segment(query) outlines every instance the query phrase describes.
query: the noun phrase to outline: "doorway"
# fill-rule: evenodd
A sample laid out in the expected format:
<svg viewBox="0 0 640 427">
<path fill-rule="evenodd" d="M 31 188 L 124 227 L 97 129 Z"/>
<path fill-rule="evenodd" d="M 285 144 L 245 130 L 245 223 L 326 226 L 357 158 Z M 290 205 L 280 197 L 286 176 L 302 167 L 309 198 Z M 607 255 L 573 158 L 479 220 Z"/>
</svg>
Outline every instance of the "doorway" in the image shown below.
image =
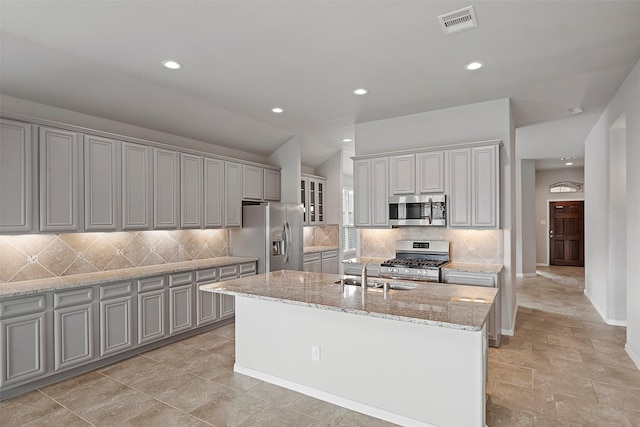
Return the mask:
<svg viewBox="0 0 640 427">
<path fill-rule="evenodd" d="M 550 201 L 549 206 L 549 264 L 559 266 L 569 266 L 584 267 L 584 201 Z"/>
</svg>

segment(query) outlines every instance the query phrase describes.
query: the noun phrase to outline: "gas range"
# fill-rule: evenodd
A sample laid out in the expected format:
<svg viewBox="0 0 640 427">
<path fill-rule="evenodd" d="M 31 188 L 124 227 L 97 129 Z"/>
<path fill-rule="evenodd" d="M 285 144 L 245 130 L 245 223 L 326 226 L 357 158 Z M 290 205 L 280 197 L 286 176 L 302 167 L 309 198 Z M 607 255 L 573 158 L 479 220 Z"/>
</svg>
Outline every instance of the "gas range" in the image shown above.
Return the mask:
<svg viewBox="0 0 640 427">
<path fill-rule="evenodd" d="M 395 258 L 384 261 L 381 265 L 380 276 L 389 278 L 417 280 L 435 282 L 440 282 L 440 267 L 450 262 L 448 241 L 419 241 L 401 240 L 396 242 L 396 253 Z"/>
</svg>

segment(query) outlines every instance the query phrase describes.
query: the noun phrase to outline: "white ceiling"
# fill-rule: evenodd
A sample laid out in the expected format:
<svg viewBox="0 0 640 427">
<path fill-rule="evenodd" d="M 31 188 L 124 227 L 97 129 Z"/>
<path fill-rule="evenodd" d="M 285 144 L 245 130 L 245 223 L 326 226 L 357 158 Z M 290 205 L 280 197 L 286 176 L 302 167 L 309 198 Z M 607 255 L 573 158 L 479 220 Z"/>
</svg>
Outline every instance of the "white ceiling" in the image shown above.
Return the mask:
<svg viewBox="0 0 640 427">
<path fill-rule="evenodd" d="M 1 50 L 0 91 L 4 94 L 267 156 L 294 135 L 303 135 L 303 164 L 315 167 L 345 145 L 341 139 L 355 136 L 353 124 L 500 98 L 511 97 L 516 126 L 518 150 L 522 158 L 550 158 L 565 155 L 582 156 L 584 138 L 640 56 L 640 1 L 237 1 L 0 1 Z M 475 8 L 479 27 L 446 36 L 438 23 L 437 15 L 471 5 Z M 161 68 L 160 61 L 171 58 L 184 64 L 180 72 Z M 468 72 L 462 67 L 474 59 L 485 63 L 483 70 Z M 351 91 L 359 86 L 369 89 L 367 96 L 355 97 Z M 572 117 L 567 110 L 580 105 L 585 113 Z M 270 111 L 275 105 L 286 109 L 280 116 Z"/>
</svg>

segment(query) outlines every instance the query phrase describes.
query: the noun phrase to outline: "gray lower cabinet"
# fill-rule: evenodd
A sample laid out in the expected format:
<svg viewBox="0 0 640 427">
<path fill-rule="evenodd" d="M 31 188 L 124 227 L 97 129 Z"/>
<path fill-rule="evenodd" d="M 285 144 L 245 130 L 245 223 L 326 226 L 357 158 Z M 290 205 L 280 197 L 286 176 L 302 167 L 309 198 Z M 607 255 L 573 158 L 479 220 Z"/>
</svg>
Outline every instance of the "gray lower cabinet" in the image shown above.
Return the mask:
<svg viewBox="0 0 640 427">
<path fill-rule="evenodd" d="M 303 257 L 303 271 L 310 272 L 315 272 L 319 273 L 322 272 L 321 254 L 318 252 L 316 253 L 305 254 Z"/>
<path fill-rule="evenodd" d="M 234 316 L 235 312 L 235 301 L 233 296 L 228 295 L 220 294 L 220 318 L 222 319 Z M 228 266 L 220 267 L 220 281 L 232 280 L 238 277 L 238 265 Z"/>
<path fill-rule="evenodd" d="M 76 290 L 54 293 L 54 371 L 64 370 L 84 364 L 94 359 L 94 315 L 93 288 L 82 288 Z"/>
<path fill-rule="evenodd" d="M 322 260 L 321 271 L 322 273 L 335 274 L 339 274 L 338 261 L 338 250 L 332 250 L 330 251 L 323 251 L 321 255 L 321 262 Z"/>
<path fill-rule="evenodd" d="M 193 315 L 193 272 L 172 274 L 169 277 L 169 333 L 170 335 L 182 332 L 190 329 L 194 326 Z"/>
<path fill-rule="evenodd" d="M 364 264 L 355 262 L 344 262 L 344 275 L 361 275 Z M 367 267 L 367 275 L 370 277 L 380 277 L 380 264 L 368 264 Z"/>
<path fill-rule="evenodd" d="M 164 282 L 164 276 L 138 280 L 138 294 L 137 298 L 138 322 L 138 344 L 143 344 L 155 341 L 165 337 L 166 333 L 165 319 L 167 311 L 165 307 L 166 293 Z"/>
<path fill-rule="evenodd" d="M 489 341 L 489 345 L 495 347 L 499 347 L 501 336 L 501 296 L 500 292 L 501 284 L 501 278 L 500 273 L 486 273 L 466 272 L 447 270 L 442 270 L 442 283 L 490 287 L 498 288 L 498 293 L 492 309 L 489 314 L 488 325 L 487 329 Z"/>
<path fill-rule="evenodd" d="M 134 323 L 135 319 L 134 315 L 135 299 L 133 292 L 134 283 L 130 282 L 124 282 L 104 285 L 99 287 L 100 296 L 99 307 L 99 356 L 102 357 L 126 351 L 134 346 Z"/>
<path fill-rule="evenodd" d="M 45 312 L 46 304 L 45 294 L 27 297 L 17 298 L 0 301 L 0 388 L 25 383 L 36 378 L 43 376 L 47 373 L 47 358 L 46 335 L 48 313 Z"/>
<path fill-rule="evenodd" d="M 214 293 L 199 290 L 199 287 L 206 284 L 215 283 L 218 277 L 218 268 L 212 268 L 204 269 L 195 271 L 196 279 L 196 325 L 198 326 L 210 323 L 215 321 L 219 318 L 218 302 L 218 295 Z"/>
</svg>

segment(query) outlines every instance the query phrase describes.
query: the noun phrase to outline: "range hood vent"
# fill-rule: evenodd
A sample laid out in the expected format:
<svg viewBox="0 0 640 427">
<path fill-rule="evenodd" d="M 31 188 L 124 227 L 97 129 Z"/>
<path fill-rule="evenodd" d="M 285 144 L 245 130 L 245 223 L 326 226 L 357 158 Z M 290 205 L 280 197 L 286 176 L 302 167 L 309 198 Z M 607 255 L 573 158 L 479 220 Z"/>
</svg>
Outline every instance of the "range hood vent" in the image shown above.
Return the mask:
<svg viewBox="0 0 640 427">
<path fill-rule="evenodd" d="M 438 19 L 446 35 L 464 30 L 477 27 L 477 22 L 473 6 L 468 7 L 438 16 Z"/>
</svg>

